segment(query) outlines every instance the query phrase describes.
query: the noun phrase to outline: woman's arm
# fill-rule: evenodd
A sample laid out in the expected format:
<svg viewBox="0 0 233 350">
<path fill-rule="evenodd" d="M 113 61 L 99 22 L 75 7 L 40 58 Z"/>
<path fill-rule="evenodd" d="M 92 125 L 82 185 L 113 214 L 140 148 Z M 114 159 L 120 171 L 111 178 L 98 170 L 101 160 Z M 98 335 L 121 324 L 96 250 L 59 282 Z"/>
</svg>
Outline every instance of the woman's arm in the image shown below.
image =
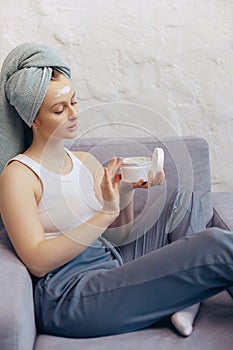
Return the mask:
<svg viewBox="0 0 233 350">
<path fill-rule="evenodd" d="M 39 180 L 32 171 L 25 166 L 17 162 L 12 162 L 2 173 L 0 177 L 0 210 L 3 221 L 10 239 L 17 253 L 20 258 L 33 275 L 40 277 L 71 260 L 81 253 L 100 236 L 119 214 L 119 197 L 117 188 L 117 184 L 112 184 L 109 172 L 113 169 L 111 164 L 108 169 L 104 169 L 101 185 L 102 196 L 104 201 L 103 210 L 84 223 L 80 226 L 66 233 L 51 239 L 45 239 L 44 231 L 38 213 L 37 203 L 41 190 L 41 185 Z"/>
<path fill-rule="evenodd" d="M 127 240 L 134 218 L 134 193 L 136 188 L 148 188 L 148 187 L 162 184 L 164 180 L 164 173 L 161 169 L 154 178 L 151 170 L 148 175 L 148 182 L 145 184 L 143 179 L 139 179 L 136 183 L 132 184 L 128 182 L 124 181 L 120 181 L 120 174 L 116 174 L 114 178 L 117 183 L 119 183 L 120 207 L 120 214 L 109 226 L 105 231 L 103 235 L 106 239 L 110 240 L 113 244 L 117 245 L 121 245 Z M 88 168 L 91 172 L 95 180 L 95 190 L 98 200 L 102 201 L 100 188 L 100 184 L 99 180 L 103 171 L 103 166 L 94 156 L 89 153 L 85 152 L 73 152 Z"/>
<path fill-rule="evenodd" d="M 136 188 L 147 188 L 151 186 L 160 185 L 164 182 L 164 174 L 163 169 L 157 173 L 154 178 L 151 170 L 148 175 L 148 181 L 145 183 L 143 179 L 139 179 L 136 183 L 133 184 L 129 182 L 125 181 L 121 181 L 119 189 L 120 199 L 120 214 L 110 226 L 106 230 L 103 235 L 106 238 L 116 245 L 121 245 L 128 239 L 134 219 L 134 193 Z"/>
<path fill-rule="evenodd" d="M 106 239 L 110 240 L 113 244 L 117 245 L 121 245 L 125 242 L 129 235 L 134 218 L 134 187 L 131 183 L 127 182 L 121 181 L 119 186 L 120 204 L 120 215 L 115 219 L 113 223 L 109 225 L 109 226 L 103 234 Z"/>
<path fill-rule="evenodd" d="M 119 184 L 120 206 L 120 215 L 109 226 L 103 234 L 106 239 L 110 240 L 113 244 L 119 245 L 123 243 L 127 238 L 132 224 L 134 219 L 134 188 L 141 186 L 143 180 L 139 180 L 136 184 L 132 185 L 131 183 L 127 182 L 120 181 L 120 174 L 115 174 L 117 175 L 110 174 L 110 176 L 114 177 L 115 182 Z M 90 153 L 84 152 L 74 152 L 74 154 L 89 170 L 92 174 L 94 179 L 95 187 L 95 191 L 97 199 L 102 203 L 103 199 L 102 198 L 100 187 L 100 180 L 102 176 L 103 172 L 103 167 L 101 163 Z"/>
</svg>

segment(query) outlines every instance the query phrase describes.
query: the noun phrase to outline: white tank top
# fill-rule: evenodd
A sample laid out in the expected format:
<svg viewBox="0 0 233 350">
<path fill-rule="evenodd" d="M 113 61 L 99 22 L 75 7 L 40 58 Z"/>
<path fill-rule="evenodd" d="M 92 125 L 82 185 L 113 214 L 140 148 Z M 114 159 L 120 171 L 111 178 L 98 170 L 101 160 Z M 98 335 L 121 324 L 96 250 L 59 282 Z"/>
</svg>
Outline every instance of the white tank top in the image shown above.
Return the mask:
<svg viewBox="0 0 233 350">
<path fill-rule="evenodd" d="M 66 149 L 66 150 L 72 161 L 72 168 L 71 172 L 65 175 L 61 175 L 53 172 L 44 167 L 39 163 L 35 161 L 26 155 L 20 154 L 9 161 L 16 160 L 28 166 L 40 179 L 43 187 L 43 192 L 42 197 L 38 205 L 38 210 L 44 230 L 46 238 L 51 238 L 61 234 L 66 233 L 76 227 L 77 227 L 100 211 L 102 207 L 95 195 L 93 177 L 91 173 L 73 153 Z"/>
</svg>

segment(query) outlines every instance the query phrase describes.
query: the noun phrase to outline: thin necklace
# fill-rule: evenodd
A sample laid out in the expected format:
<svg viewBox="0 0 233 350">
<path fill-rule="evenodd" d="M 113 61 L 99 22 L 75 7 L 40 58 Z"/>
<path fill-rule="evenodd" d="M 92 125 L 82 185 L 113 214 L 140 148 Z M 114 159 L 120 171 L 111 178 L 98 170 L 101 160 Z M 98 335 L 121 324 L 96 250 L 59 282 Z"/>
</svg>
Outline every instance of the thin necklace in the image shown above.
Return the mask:
<svg viewBox="0 0 233 350">
<path fill-rule="evenodd" d="M 36 156 L 30 153 L 25 154 L 28 155 L 40 161 L 40 163 L 45 163 L 53 166 L 54 167 L 58 168 L 56 169 L 60 169 L 64 170 L 68 169 L 67 156 L 67 154 L 66 154 L 63 162 L 61 163 L 63 164 L 55 163 L 51 162 L 43 158 L 39 157 Z"/>
</svg>

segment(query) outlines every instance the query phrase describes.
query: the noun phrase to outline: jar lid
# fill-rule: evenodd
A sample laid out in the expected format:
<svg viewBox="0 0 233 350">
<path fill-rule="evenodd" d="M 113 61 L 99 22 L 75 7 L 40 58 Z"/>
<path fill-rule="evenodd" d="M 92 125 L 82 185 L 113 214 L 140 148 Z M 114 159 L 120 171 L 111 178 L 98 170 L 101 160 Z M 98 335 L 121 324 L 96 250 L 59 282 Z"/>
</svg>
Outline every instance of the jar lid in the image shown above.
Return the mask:
<svg viewBox="0 0 233 350">
<path fill-rule="evenodd" d="M 123 161 L 122 165 L 125 166 L 145 166 L 149 164 L 150 162 L 151 164 L 151 158 L 142 156 L 137 156 L 139 157 L 132 157 L 124 158 Z"/>
</svg>

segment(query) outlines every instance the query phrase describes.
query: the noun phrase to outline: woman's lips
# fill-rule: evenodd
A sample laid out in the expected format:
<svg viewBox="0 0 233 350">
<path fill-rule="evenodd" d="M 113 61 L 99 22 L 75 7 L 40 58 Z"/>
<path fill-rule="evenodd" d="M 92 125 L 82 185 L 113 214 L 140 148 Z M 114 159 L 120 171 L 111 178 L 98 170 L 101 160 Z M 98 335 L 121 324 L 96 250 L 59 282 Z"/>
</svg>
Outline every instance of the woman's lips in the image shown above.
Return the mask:
<svg viewBox="0 0 233 350">
<path fill-rule="evenodd" d="M 67 128 L 69 131 L 73 131 L 77 129 L 77 123 L 74 124 Z"/>
</svg>

